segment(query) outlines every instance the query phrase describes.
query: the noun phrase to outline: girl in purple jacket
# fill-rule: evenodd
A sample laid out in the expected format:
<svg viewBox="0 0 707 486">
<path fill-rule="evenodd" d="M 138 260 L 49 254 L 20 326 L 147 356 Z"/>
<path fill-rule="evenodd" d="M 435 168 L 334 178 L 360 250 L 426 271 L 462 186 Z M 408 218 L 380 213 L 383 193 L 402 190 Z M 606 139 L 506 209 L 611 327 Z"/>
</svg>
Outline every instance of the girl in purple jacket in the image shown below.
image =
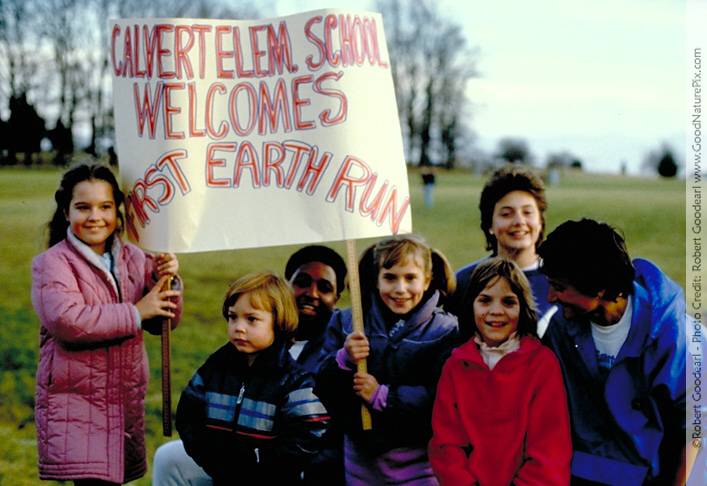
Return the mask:
<svg viewBox="0 0 707 486">
<path fill-rule="evenodd" d="M 334 315 L 328 326 L 323 353 L 324 359 L 317 378 L 317 394 L 345 434 L 344 446 L 346 481 L 350 485 L 402 484 L 423 486 L 437 484 L 428 460 L 426 447 L 431 435 L 431 414 L 435 391 L 441 368 L 457 337 L 457 318 L 439 309 L 440 301 L 454 289 L 454 277 L 445 258 L 415 236 L 385 238 L 364 252 L 359 265 L 362 287 L 365 335 L 352 330 L 352 321 L 350 308 Z M 369 407 L 372 415 L 372 430 L 363 432 L 360 420 L 362 403 Z M 356 371 L 356 362 L 366 358 L 368 369 L 366 373 Z"/>
<path fill-rule="evenodd" d="M 74 480 L 75 484 L 120 484 L 141 477 L 146 471 L 144 432 L 144 401 L 147 385 L 147 358 L 143 344 L 143 330 L 159 333 L 162 318 L 171 318 L 175 327 L 181 314 L 181 293 L 176 290 L 162 290 L 169 277 L 177 275 L 178 261 L 173 254 L 163 254 L 153 257 L 134 246 L 121 241 L 123 195 L 112 172 L 106 166 L 82 164 L 66 171 L 54 196 L 57 207 L 49 226 L 49 249 L 35 258 L 32 264 L 32 301 L 40 321 L 40 346 L 35 405 L 40 479 Z"/>
</svg>

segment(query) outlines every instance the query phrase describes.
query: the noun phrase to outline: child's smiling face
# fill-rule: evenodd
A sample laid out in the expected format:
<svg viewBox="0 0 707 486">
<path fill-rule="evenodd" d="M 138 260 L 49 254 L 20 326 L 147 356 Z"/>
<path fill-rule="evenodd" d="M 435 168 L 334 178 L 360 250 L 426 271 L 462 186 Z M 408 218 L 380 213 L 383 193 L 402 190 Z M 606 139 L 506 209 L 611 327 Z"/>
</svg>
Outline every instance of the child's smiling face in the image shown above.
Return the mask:
<svg viewBox="0 0 707 486">
<path fill-rule="evenodd" d="M 524 191 L 516 190 L 508 193 L 495 204 L 492 219 L 492 224 L 490 230 L 496 238 L 498 246 L 497 250 L 499 254 L 512 255 L 521 251 L 529 251 L 534 252 L 542 227 L 541 215 L 535 199 L 532 194 Z"/>
<path fill-rule="evenodd" d="M 228 310 L 228 336 L 231 343 L 242 353 L 248 355 L 251 362 L 259 352 L 271 346 L 274 341 L 274 322 L 272 312 L 252 306 L 251 293 L 243 293 Z"/>
<path fill-rule="evenodd" d="M 90 179 L 77 183 L 74 188 L 66 217 L 73 234 L 99 255 L 105 253 L 105 243 L 117 228 L 117 209 L 111 185 L 107 181 L 96 179 Z"/>
<path fill-rule="evenodd" d="M 380 268 L 377 281 L 377 285 L 380 296 L 387 307 L 394 313 L 400 315 L 407 314 L 419 304 L 430 283 L 430 278 L 425 275 L 421 259 L 418 255 L 411 255 L 389 268 Z"/>
<path fill-rule="evenodd" d="M 501 276 L 490 281 L 488 285 L 475 297 L 473 304 L 474 317 L 478 334 L 488 346 L 496 347 L 505 342 L 518 327 L 520 312 L 520 305 L 518 297 L 512 290 L 507 280 Z"/>
</svg>

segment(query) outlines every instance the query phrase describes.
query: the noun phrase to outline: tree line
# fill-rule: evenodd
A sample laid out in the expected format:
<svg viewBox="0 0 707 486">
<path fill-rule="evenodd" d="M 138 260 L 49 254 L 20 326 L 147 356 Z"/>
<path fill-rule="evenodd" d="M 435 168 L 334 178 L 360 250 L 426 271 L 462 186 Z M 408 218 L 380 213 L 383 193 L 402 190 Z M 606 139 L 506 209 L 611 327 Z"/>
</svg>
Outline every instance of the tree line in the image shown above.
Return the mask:
<svg viewBox="0 0 707 486">
<path fill-rule="evenodd" d="M 255 18 L 261 13 L 247 1 L 233 0 L 228 5 L 216 0 L 99 0 L 0 0 L 0 163 L 11 164 L 22 162 L 29 165 L 36 161 L 44 140 L 50 141 L 54 163 L 64 165 L 76 148 L 94 155 L 108 150 L 112 145 L 114 126 L 109 65 L 107 21 L 112 18 L 147 17 L 232 18 Z M 79 124 L 89 139 L 81 148 L 73 146 Z"/>
<path fill-rule="evenodd" d="M 237 19 L 272 17 L 275 11 L 275 3 L 253 3 L 241 0 L 154 0 L 150 2 L 139 0 L 0 0 L 0 160 L 3 164 L 36 163 L 39 154 L 49 141 L 54 163 L 64 165 L 75 150 L 82 150 L 94 155 L 106 152 L 112 145 L 114 130 L 108 45 L 107 20 L 111 18 L 142 17 L 171 17 Z M 407 161 L 414 165 L 442 165 L 453 167 L 471 140 L 470 115 L 465 93 L 467 81 L 476 75 L 477 51 L 470 47 L 460 25 L 442 14 L 433 0 L 378 0 L 374 7 L 383 15 Z M 75 146 L 75 136 L 79 131 L 87 136 L 81 147 Z"/>
</svg>

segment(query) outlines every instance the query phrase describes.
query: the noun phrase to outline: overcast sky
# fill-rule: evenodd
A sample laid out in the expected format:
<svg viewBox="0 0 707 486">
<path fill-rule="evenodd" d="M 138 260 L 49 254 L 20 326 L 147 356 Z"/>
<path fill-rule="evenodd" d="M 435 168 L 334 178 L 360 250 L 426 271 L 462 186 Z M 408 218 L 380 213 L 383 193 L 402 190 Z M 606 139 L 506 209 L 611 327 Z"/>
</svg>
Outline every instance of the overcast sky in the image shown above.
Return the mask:
<svg viewBox="0 0 707 486">
<path fill-rule="evenodd" d="M 469 82 L 467 91 L 473 117 L 470 124 L 477 136 L 476 146 L 492 152 L 500 137 L 513 136 L 527 139 L 538 164 L 544 165 L 547 153 L 568 150 L 581 158 L 589 171 L 618 172 L 622 160 L 626 161 L 630 173 L 637 173 L 646 153 L 668 142 L 681 156 L 684 152 L 685 75 L 684 0 L 545 0 L 538 2 L 523 0 L 443 0 L 439 2 L 441 12 L 463 25 L 470 44 L 479 48 L 478 77 Z M 278 16 L 322 8 L 355 8 L 359 10 L 372 10 L 373 2 L 354 2 L 342 0 L 278 0 L 277 5 Z"/>
</svg>

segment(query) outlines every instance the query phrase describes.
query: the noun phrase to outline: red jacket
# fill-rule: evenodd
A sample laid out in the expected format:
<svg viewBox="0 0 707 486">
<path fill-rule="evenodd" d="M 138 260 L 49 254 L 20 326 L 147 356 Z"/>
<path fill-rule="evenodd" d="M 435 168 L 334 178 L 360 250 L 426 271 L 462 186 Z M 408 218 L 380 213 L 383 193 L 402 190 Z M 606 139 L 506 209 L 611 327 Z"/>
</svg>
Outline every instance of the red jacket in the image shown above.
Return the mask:
<svg viewBox="0 0 707 486">
<path fill-rule="evenodd" d="M 147 356 L 143 344 L 143 331 L 137 326 L 134 305 L 152 286 L 153 260 L 140 249 L 130 244 L 115 244 L 113 250 L 119 283 L 119 293 L 109 274 L 96 258 L 65 239 L 34 259 L 32 267 L 33 276 L 32 301 L 41 323 L 39 360 L 35 401 L 35 417 L 38 438 L 39 472 L 41 479 L 68 479 L 95 478 L 118 483 L 141 477 L 146 469 L 144 434 L 144 403 L 148 374 Z M 172 325 L 178 322 L 179 312 Z"/>
<path fill-rule="evenodd" d="M 434 471 L 442 485 L 460 486 L 478 484 L 482 486 L 535 485 L 549 486 L 569 485 L 572 448 L 566 396 L 559 364 L 553 353 L 535 338 L 522 337 L 519 349 L 503 357 L 492 370 L 484 363 L 476 343 L 472 339 L 454 351 L 444 366 L 438 386 L 432 419 L 433 437 L 429 445 L 429 457 Z"/>
</svg>

